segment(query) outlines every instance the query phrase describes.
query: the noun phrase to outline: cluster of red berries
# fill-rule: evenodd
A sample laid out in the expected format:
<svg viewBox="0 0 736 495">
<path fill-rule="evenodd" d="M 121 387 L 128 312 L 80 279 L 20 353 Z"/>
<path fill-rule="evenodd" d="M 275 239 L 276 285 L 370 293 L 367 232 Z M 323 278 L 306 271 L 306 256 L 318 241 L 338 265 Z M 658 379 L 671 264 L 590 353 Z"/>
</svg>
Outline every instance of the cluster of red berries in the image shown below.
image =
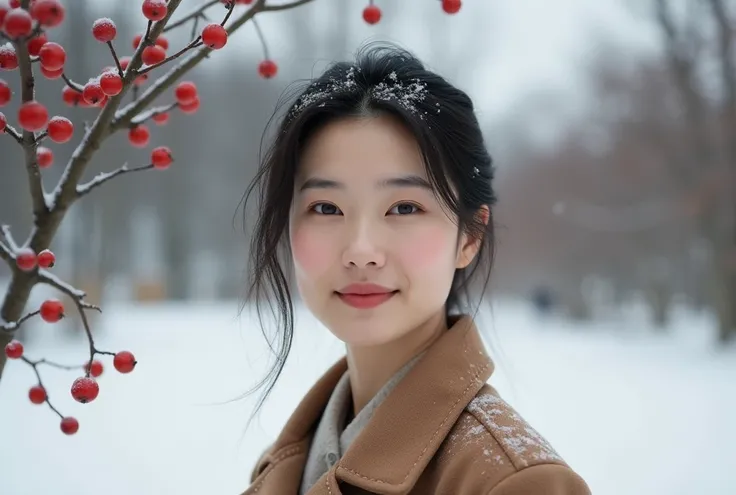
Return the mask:
<svg viewBox="0 0 736 495">
<path fill-rule="evenodd" d="M 74 380 L 70 389 L 72 397 L 77 401 L 84 404 L 95 400 L 99 394 L 99 385 L 95 379 L 103 373 L 104 368 L 102 363 L 98 360 L 93 360 L 84 365 L 85 375 Z M 132 372 L 138 362 L 130 351 L 122 351 L 115 354 L 113 361 L 114 368 L 119 372 L 125 374 Z M 47 390 L 40 384 L 30 388 L 28 395 L 30 402 L 34 404 L 42 404 L 48 400 Z M 23 356 L 24 350 L 23 344 L 17 340 L 13 340 L 5 346 L 5 354 L 10 359 L 19 359 Z M 61 431 L 68 435 L 75 434 L 79 428 L 79 422 L 75 417 L 62 417 L 60 425 Z"/>
<path fill-rule="evenodd" d="M 382 17 L 382 12 L 379 7 L 371 3 L 363 11 L 363 18 L 365 22 L 372 25 L 378 23 Z M 454 14 L 458 13 L 462 5 L 462 0 L 441 0 L 441 5 L 444 12 L 448 14 Z"/>
</svg>

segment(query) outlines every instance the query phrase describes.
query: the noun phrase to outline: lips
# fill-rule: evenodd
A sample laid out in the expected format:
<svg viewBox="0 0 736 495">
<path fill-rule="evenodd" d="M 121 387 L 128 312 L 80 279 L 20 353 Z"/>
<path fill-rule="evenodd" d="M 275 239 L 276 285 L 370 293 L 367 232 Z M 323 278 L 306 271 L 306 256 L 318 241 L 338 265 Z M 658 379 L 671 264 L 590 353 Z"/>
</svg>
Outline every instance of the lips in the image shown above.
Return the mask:
<svg viewBox="0 0 736 495">
<path fill-rule="evenodd" d="M 337 293 L 341 301 L 352 307 L 359 309 L 369 309 L 374 308 L 392 299 L 399 291 L 391 291 L 389 292 L 361 294 L 351 293 Z"/>
</svg>

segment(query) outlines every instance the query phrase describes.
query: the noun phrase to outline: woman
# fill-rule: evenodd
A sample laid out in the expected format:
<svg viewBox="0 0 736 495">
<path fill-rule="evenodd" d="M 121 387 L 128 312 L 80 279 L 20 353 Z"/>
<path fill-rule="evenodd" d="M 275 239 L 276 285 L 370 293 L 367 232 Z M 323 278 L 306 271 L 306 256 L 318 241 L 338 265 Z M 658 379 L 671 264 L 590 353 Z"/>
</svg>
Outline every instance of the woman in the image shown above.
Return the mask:
<svg viewBox="0 0 736 495">
<path fill-rule="evenodd" d="M 250 295 L 258 301 L 275 299 L 280 307 L 282 338 L 278 363 L 267 379 L 267 395 L 281 371 L 290 346 L 293 329 L 293 310 L 284 267 L 290 262 L 303 303 L 346 347 L 346 356 L 331 367 L 302 400 L 277 439 L 256 464 L 247 494 L 495 494 L 588 494 L 588 486 L 532 428 L 486 383 L 494 368 L 467 308 L 470 284 L 480 274 L 479 294 L 483 294 L 489 279 L 494 247 L 492 208 L 496 200 L 492 186 L 493 168 L 469 96 L 423 66 L 412 54 L 388 46 L 362 49 L 354 63 L 337 63 L 307 87 L 285 115 L 266 160 L 247 194 L 260 187 L 262 202 L 251 249 L 254 274 Z"/>
</svg>

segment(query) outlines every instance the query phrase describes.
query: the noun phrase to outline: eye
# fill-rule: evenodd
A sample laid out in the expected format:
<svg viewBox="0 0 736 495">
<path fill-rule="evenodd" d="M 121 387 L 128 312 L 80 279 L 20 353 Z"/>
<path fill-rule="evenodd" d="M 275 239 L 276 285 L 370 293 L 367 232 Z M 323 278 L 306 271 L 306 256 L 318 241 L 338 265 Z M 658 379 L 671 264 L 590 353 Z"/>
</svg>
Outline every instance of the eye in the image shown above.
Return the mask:
<svg viewBox="0 0 736 495">
<path fill-rule="evenodd" d="M 412 203 L 398 203 L 388 211 L 397 210 L 397 215 L 404 216 L 422 211 L 418 206 Z"/>
<path fill-rule="evenodd" d="M 320 215 L 334 215 L 338 213 L 339 209 L 335 205 L 328 203 L 316 203 L 310 207 L 310 211 L 313 211 Z M 323 211 L 319 211 L 320 207 L 322 207 L 321 210 Z"/>
</svg>

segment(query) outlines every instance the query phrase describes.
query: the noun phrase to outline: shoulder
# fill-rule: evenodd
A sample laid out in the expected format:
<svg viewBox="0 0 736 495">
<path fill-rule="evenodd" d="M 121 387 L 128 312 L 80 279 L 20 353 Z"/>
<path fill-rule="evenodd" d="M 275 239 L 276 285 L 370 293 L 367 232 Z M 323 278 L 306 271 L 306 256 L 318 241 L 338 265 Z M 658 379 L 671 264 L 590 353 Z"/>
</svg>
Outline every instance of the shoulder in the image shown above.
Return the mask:
<svg viewBox="0 0 736 495">
<path fill-rule="evenodd" d="M 456 484 L 452 487 L 448 486 L 439 491 L 501 495 L 528 493 L 543 493 L 553 495 L 579 495 L 591 493 L 586 484 L 566 463 L 550 444 L 506 402 L 498 394 L 492 387 L 486 384 L 465 408 L 437 453 L 435 469 L 439 471 L 437 481 L 441 484 L 444 479 Z"/>
</svg>

